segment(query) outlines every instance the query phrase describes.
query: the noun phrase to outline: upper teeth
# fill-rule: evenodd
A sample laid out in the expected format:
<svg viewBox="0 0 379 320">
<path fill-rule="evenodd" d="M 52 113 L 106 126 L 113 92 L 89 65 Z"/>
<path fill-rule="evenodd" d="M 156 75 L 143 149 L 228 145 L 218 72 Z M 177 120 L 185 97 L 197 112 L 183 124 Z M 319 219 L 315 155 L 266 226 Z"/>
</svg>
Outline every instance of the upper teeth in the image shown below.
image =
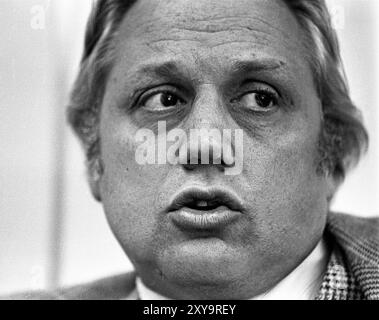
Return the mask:
<svg viewBox="0 0 379 320">
<path fill-rule="evenodd" d="M 197 204 L 198 207 L 207 207 L 208 206 L 208 202 L 206 201 L 198 201 Z"/>
</svg>

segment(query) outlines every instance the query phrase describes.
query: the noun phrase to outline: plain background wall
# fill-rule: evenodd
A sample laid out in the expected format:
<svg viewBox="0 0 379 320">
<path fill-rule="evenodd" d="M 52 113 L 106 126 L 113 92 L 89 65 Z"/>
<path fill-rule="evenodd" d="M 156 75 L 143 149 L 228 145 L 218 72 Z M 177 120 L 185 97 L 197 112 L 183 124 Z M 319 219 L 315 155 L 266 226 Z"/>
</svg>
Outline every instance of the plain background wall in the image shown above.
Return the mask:
<svg viewBox="0 0 379 320">
<path fill-rule="evenodd" d="M 91 198 L 86 182 L 83 156 L 78 143 L 64 122 L 64 108 L 80 57 L 85 23 L 91 4 L 91 0 L 53 0 L 49 1 L 25 0 L 0 0 L 0 7 L 0 201 L 0 294 L 18 290 L 47 288 L 86 281 L 132 269 L 130 263 L 111 234 L 100 205 Z M 362 111 L 371 139 L 370 151 L 357 168 L 348 177 L 335 200 L 332 208 L 362 216 L 379 215 L 379 140 L 378 125 L 379 121 L 378 100 L 378 38 L 379 2 L 375 0 L 330 0 L 329 3 L 340 38 L 342 50 L 353 98 Z"/>
</svg>

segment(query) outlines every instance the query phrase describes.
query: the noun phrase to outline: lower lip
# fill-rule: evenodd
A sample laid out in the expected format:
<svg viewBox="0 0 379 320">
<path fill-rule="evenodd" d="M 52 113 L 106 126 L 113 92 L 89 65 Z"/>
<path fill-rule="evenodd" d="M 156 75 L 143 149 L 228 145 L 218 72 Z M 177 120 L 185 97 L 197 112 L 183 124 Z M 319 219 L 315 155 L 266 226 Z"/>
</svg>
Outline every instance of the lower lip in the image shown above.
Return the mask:
<svg viewBox="0 0 379 320">
<path fill-rule="evenodd" d="M 188 208 L 182 208 L 179 210 L 168 213 L 170 217 L 175 224 L 180 227 L 186 229 L 207 230 L 218 229 L 222 228 L 232 223 L 239 217 L 241 213 L 237 211 L 233 211 L 225 207 L 220 207 L 216 209 L 211 211 L 206 211 L 196 210 Z"/>
</svg>

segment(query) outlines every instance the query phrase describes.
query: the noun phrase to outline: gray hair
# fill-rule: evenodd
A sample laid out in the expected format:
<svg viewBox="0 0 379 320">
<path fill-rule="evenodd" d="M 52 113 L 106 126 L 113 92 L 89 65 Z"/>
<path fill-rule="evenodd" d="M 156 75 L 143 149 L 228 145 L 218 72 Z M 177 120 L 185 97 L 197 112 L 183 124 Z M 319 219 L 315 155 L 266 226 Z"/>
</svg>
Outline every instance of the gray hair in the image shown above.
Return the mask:
<svg viewBox="0 0 379 320">
<path fill-rule="evenodd" d="M 363 125 L 360 114 L 351 99 L 342 63 L 337 36 L 332 26 L 330 15 L 324 0 L 281 0 L 286 3 L 295 16 L 303 30 L 305 46 L 309 55 L 308 59 L 313 72 L 315 84 L 323 107 L 323 124 L 319 141 L 320 159 L 318 159 L 318 171 L 323 174 L 328 173 L 339 179 L 343 179 L 347 171 L 358 162 L 362 154 L 368 147 L 368 135 Z M 99 119 L 107 79 L 113 64 L 115 55 L 115 44 L 114 40 L 124 16 L 136 0 L 99 0 L 95 2 L 88 22 L 85 39 L 84 53 L 81 62 L 79 74 L 74 85 L 68 110 L 68 121 L 81 141 L 86 153 L 88 170 L 90 179 L 98 179 L 102 172 L 100 152 Z"/>
</svg>

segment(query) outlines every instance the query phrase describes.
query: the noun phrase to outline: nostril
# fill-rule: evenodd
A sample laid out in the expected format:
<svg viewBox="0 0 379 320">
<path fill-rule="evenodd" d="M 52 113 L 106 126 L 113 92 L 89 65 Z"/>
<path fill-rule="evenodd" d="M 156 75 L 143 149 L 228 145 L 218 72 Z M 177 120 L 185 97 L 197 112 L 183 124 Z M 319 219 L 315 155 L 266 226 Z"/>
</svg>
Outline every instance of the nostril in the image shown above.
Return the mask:
<svg viewBox="0 0 379 320">
<path fill-rule="evenodd" d="M 190 171 L 194 171 L 198 165 L 192 164 L 183 164 L 183 166 L 186 170 Z"/>
<path fill-rule="evenodd" d="M 228 157 L 228 159 L 225 159 L 225 157 L 213 157 L 211 156 L 205 160 L 204 162 L 200 154 L 198 157 L 191 157 L 188 153 L 188 155 L 184 160 L 186 161 L 181 161 L 181 163 L 187 170 L 192 171 L 196 169 L 201 167 L 212 166 L 220 168 L 222 170 L 236 166 L 235 165 L 235 159 Z"/>
<path fill-rule="evenodd" d="M 210 139 L 212 143 L 208 141 L 203 137 L 199 140 L 195 140 L 195 143 L 188 142 L 182 145 L 178 151 L 177 149 L 177 154 L 179 158 L 179 163 L 186 169 L 191 171 L 197 168 L 213 166 L 223 171 L 228 168 L 235 166 L 235 162 L 234 151 L 233 145 L 228 143 L 217 143 Z"/>
<path fill-rule="evenodd" d="M 215 164 L 209 163 L 211 164 L 182 164 L 182 165 L 186 170 L 191 171 L 198 170 L 202 168 L 204 169 L 204 170 L 208 168 L 210 169 L 211 167 L 216 168 L 220 171 L 223 172 L 228 168 L 233 167 L 233 165 L 228 165 L 223 163 L 219 164 Z"/>
</svg>

